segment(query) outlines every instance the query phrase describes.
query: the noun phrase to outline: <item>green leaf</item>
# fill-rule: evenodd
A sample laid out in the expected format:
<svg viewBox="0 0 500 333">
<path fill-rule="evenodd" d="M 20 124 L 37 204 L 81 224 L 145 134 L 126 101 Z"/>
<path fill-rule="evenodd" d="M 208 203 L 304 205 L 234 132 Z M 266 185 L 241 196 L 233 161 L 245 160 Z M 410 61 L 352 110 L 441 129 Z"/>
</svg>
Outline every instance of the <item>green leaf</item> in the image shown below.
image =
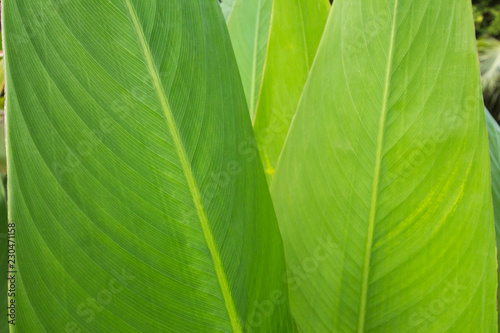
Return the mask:
<svg viewBox="0 0 500 333">
<path fill-rule="evenodd" d="M 494 213 L 496 236 L 497 252 L 500 247 L 500 128 L 498 124 L 487 109 L 485 109 L 486 123 L 488 132 L 490 153 L 491 172 L 492 182 L 492 190 Z"/>
<path fill-rule="evenodd" d="M 234 0 L 232 6 L 232 10 L 223 9 L 237 62 L 239 69 L 248 105 L 251 118 L 254 118 L 259 93 L 261 85 L 269 35 L 272 5 L 273 0 Z M 230 2 L 227 6 L 231 6 Z"/>
<path fill-rule="evenodd" d="M 271 185 L 271 189 L 285 246 L 292 311 L 302 332 L 493 332 L 497 330 L 496 298 L 496 265 L 487 140 L 470 1 L 339 0 L 334 2 L 326 29 Z"/>
<path fill-rule="evenodd" d="M 295 329 L 289 311 L 282 243 L 248 115 L 245 100 L 225 23 L 217 1 L 182 0 L 148 1 L 11 0 L 4 2 L 4 27 L 7 70 L 7 134 L 9 181 L 9 215 L 17 227 L 17 332 L 289 332 Z"/>
<path fill-rule="evenodd" d="M 4 111 L 0 109 L 0 163 L 0 177 L 6 177 L 7 173 L 6 166 L 6 156 L 5 135 L 5 122 Z"/>
<path fill-rule="evenodd" d="M 329 0 L 294 1 L 282 0 L 274 0 L 270 34 L 263 80 L 255 116 L 254 129 L 261 154 L 261 158 L 269 180 L 272 178 L 280 154 L 292 119 L 294 115 L 319 43 L 323 32 L 330 7 Z"/>
<path fill-rule="evenodd" d="M 226 18 L 227 19 L 231 14 L 234 8 L 234 6 L 236 2 L 236 0 L 225 0 L 220 3 L 225 19 Z"/>
<path fill-rule="evenodd" d="M 4 64 L 3 53 L 0 59 L 0 112 L 1 114 L 0 119 L 2 119 L 2 123 L 3 123 L 4 109 L 5 100 L 4 93 L 5 80 L 4 79 Z M 2 150 L 5 151 L 5 149 Z"/>
<path fill-rule="evenodd" d="M 1 58 L 0 59 L 0 95 L 4 89 L 4 61 L 3 57 Z M 2 107 L 3 109 L 3 104 Z"/>
</svg>

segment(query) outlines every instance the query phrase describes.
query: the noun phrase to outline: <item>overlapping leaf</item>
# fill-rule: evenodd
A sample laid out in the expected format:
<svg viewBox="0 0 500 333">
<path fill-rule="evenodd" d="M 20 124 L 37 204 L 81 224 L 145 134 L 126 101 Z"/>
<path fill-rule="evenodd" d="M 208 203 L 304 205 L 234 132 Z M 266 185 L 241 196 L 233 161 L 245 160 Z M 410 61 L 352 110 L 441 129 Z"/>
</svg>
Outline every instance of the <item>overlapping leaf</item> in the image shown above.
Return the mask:
<svg viewBox="0 0 500 333">
<path fill-rule="evenodd" d="M 336 0 L 333 9 L 276 171 L 271 188 L 283 238 L 289 271 L 292 309 L 302 332 L 493 332 L 497 330 L 496 298 L 496 265 L 487 140 L 470 1 Z"/>
<path fill-rule="evenodd" d="M 228 0 L 222 1 L 218 0 L 221 2 L 221 7 L 225 18 L 227 19 L 231 14 L 234 8 L 235 2 L 235 0 Z"/>
<path fill-rule="evenodd" d="M 222 3 L 222 9 L 226 18 L 227 25 L 230 35 L 232 44 L 238 65 L 248 105 L 251 118 L 254 118 L 259 93 L 262 81 L 262 78 L 268 43 L 273 0 L 228 0 L 227 4 Z"/>
<path fill-rule="evenodd" d="M 223 17 L 216 1 L 63 0 L 3 1 L 7 71 L 9 200 L 10 219 L 17 224 L 17 321 L 14 332 L 288 332 L 296 330 L 289 314 L 281 239 L 255 144 L 244 95 Z"/>
<path fill-rule="evenodd" d="M 323 32 L 330 7 L 328 0 L 291 1 L 283 0 L 274 0 L 269 42 L 262 85 L 259 95 L 254 125 L 254 129 L 268 179 L 272 177 L 294 114 Z"/>
</svg>

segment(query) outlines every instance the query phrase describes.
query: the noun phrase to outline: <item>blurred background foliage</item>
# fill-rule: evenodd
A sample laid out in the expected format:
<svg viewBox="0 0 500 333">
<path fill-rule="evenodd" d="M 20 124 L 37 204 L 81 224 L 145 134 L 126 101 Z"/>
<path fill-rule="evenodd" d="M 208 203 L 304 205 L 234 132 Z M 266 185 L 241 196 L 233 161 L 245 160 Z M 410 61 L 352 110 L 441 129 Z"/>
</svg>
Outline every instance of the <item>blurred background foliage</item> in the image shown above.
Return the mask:
<svg viewBox="0 0 500 333">
<path fill-rule="evenodd" d="M 496 38 L 500 38 L 500 0 L 473 0 L 472 2 L 474 10 L 475 22 L 476 28 L 476 32 L 478 37 L 484 36 L 488 36 Z"/>
<path fill-rule="evenodd" d="M 500 29 L 500 0 L 472 0 L 474 12 L 474 18 L 476 29 L 476 35 L 478 42 L 479 57 L 481 64 L 481 72 L 484 98 L 486 107 L 488 108 L 495 119 L 500 123 Z"/>
</svg>

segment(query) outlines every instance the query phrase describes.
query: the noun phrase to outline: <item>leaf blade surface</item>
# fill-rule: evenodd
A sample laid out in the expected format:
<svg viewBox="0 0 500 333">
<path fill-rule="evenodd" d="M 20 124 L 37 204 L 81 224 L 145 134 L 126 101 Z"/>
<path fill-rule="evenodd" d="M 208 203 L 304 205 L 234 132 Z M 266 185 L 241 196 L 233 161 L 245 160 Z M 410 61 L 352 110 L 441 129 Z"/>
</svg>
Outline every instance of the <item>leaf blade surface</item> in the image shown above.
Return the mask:
<svg viewBox="0 0 500 333">
<path fill-rule="evenodd" d="M 234 0 L 230 14 L 228 10 L 225 9 L 227 26 L 231 37 L 232 44 L 238 65 L 246 97 L 251 119 L 254 119 L 259 93 L 261 86 L 269 36 L 271 16 L 273 0 Z"/>
<path fill-rule="evenodd" d="M 131 332 L 154 331 L 212 332 L 216 331 L 239 332 L 249 328 L 257 331 L 294 329 L 285 301 L 273 305 L 273 312 L 261 322 L 255 320 L 256 303 L 270 298 L 274 291 L 286 298 L 286 285 L 281 278 L 284 265 L 278 229 L 258 156 L 248 155 L 242 149 L 255 145 L 244 96 L 223 18 L 216 2 L 182 1 L 146 2 L 126 0 L 117 2 L 39 1 L 12 1 L 4 3 L 8 97 L 7 135 L 8 139 L 10 211 L 12 221 L 18 221 L 19 296 L 19 331 L 47 332 L 79 329 L 83 332 Z"/>
<path fill-rule="evenodd" d="M 291 306 L 299 327 L 306 332 L 487 332 L 496 331 L 495 278 L 495 261 L 491 201 L 489 190 L 486 135 L 470 4 L 466 1 L 452 3 L 387 1 L 338 1 L 334 3 L 321 44 L 285 144 L 271 189 L 285 246 L 291 294 Z"/>
<path fill-rule="evenodd" d="M 329 2 L 324 0 L 304 1 L 292 1 L 274 0 L 268 48 L 267 52 L 262 84 L 259 95 L 254 125 L 254 129 L 268 180 L 272 178 L 280 154 L 292 119 L 295 112 L 318 47 L 324 28 L 330 7 Z"/>
</svg>

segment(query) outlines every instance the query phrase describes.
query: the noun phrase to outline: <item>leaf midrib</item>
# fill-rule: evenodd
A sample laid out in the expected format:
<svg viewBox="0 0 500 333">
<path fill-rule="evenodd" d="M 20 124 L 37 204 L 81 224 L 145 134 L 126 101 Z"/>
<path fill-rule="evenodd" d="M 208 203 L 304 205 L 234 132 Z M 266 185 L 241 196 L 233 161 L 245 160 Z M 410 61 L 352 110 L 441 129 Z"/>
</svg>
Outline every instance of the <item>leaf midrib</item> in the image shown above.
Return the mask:
<svg viewBox="0 0 500 333">
<path fill-rule="evenodd" d="M 196 209 L 206 243 L 211 255 L 214 267 L 224 300 L 227 312 L 232 326 L 233 332 L 238 333 L 242 333 L 238 314 L 234 302 L 217 246 L 202 202 L 200 193 L 189 161 L 172 112 L 165 92 L 162 86 L 161 81 L 150 50 L 148 46 L 136 12 L 130 0 L 125 0 L 131 18 L 133 22 L 136 33 L 141 44 L 148 67 L 149 73 L 153 82 L 162 107 L 169 131 L 173 139 L 176 150 Z"/>
<path fill-rule="evenodd" d="M 260 31 L 260 15 L 262 0 L 258 0 L 257 10 L 256 17 L 256 25 L 255 30 L 253 55 L 252 64 L 251 90 L 250 99 L 250 112 L 255 116 L 255 93 L 256 95 L 255 88 L 257 71 L 258 39 Z"/>
<path fill-rule="evenodd" d="M 360 304 L 357 333 L 363 333 L 365 324 L 366 314 L 366 307 L 369 283 L 371 258 L 376 214 L 377 208 L 379 184 L 380 184 L 380 174 L 381 166 L 385 124 L 388 108 L 389 86 L 392 68 L 392 64 L 394 48 L 397 14 L 398 0 L 394 1 L 394 10 L 391 32 L 390 42 L 386 72 L 381 114 L 380 118 L 377 142 L 376 157 L 373 180 L 368 225 L 368 233 L 366 243 L 364 261 Z"/>
<path fill-rule="evenodd" d="M 308 47 L 306 35 L 306 30 L 304 20 L 303 12 L 301 2 L 301 0 L 297 0 L 298 4 L 300 18 L 302 34 L 303 44 L 304 42 L 304 47 L 306 62 L 308 72 L 309 74 L 310 68 L 310 64 L 309 60 Z"/>
</svg>

